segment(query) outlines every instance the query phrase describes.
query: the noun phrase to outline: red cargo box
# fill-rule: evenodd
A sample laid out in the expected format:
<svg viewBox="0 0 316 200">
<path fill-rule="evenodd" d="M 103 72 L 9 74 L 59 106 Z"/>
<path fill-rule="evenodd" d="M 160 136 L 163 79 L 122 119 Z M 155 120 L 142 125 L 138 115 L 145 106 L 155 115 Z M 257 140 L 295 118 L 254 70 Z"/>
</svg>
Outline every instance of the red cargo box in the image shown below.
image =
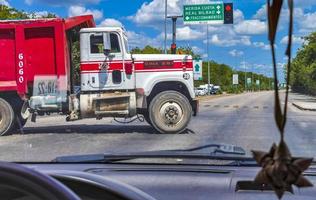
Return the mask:
<svg viewBox="0 0 316 200">
<path fill-rule="evenodd" d="M 70 63 L 69 42 L 70 38 L 67 38 L 67 32 L 74 30 L 78 31 L 82 28 L 87 27 L 96 27 L 92 15 L 88 15 L 64 19 L 57 18 L 51 19 L 17 20 L 13 20 L 0 21 L 0 92 L 7 91 L 15 91 L 22 96 L 29 92 L 28 87 L 33 87 L 34 76 L 41 75 L 53 75 L 58 77 L 65 76 L 70 80 Z"/>
</svg>

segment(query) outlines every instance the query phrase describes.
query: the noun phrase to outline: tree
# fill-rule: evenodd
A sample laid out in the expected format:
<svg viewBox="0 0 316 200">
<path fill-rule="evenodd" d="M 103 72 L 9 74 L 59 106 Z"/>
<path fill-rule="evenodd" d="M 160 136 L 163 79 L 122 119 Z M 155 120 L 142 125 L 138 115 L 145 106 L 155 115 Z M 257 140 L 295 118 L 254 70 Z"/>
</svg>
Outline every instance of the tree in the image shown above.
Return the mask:
<svg viewBox="0 0 316 200">
<path fill-rule="evenodd" d="M 163 50 L 160 48 L 156 48 L 149 45 L 148 45 L 141 49 L 138 47 L 133 48 L 131 51 L 132 54 L 163 54 Z M 178 47 L 177 50 L 177 54 L 191 55 L 193 58 L 194 59 L 199 59 L 201 56 L 195 53 L 191 47 Z M 169 48 L 168 53 L 169 54 L 171 54 L 171 50 Z"/>
<path fill-rule="evenodd" d="M 0 5 L 0 20 L 4 20 L 21 19 L 27 19 L 42 18 L 55 18 L 56 16 L 56 15 L 52 13 L 48 13 L 39 16 L 38 14 L 34 12 L 32 13 L 28 13 L 24 11 L 20 11 L 14 8 L 3 5 Z"/>
<path fill-rule="evenodd" d="M 28 14 L 27 13 L 22 11 L 18 11 L 17 9 L 9 7 L 4 5 L 0 5 L 0 20 L 17 19 L 26 19 L 30 18 Z"/>
<path fill-rule="evenodd" d="M 137 47 L 131 50 L 131 53 L 134 54 L 160 54 L 162 53 L 162 49 L 156 48 L 149 45 L 146 46 L 142 49 L 141 49 Z"/>
<path fill-rule="evenodd" d="M 312 95 L 316 95 L 316 32 L 315 32 L 313 33 L 312 33 L 308 36 L 304 37 L 305 42 L 302 46 L 298 51 L 296 56 L 292 61 L 292 69 L 290 75 L 290 84 L 292 88 L 293 91 Z"/>
</svg>

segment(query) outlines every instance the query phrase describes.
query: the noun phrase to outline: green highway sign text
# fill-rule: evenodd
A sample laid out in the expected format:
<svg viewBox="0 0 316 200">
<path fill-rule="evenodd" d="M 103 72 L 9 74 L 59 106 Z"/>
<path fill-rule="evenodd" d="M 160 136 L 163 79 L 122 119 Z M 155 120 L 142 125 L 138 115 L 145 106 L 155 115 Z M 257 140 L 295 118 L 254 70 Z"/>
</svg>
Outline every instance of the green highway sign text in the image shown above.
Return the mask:
<svg viewBox="0 0 316 200">
<path fill-rule="evenodd" d="M 224 7 L 223 3 L 215 3 L 213 4 L 204 4 L 188 5 L 184 5 L 183 14 L 184 23 L 187 24 L 223 24 L 224 22 Z"/>
</svg>

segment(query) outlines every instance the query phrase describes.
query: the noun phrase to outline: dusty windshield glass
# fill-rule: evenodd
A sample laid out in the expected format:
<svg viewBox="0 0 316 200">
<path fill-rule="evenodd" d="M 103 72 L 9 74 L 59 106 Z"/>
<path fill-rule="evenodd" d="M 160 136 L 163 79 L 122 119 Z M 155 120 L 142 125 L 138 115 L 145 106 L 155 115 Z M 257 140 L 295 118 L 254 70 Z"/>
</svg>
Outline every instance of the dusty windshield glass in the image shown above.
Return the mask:
<svg viewBox="0 0 316 200">
<path fill-rule="evenodd" d="M 145 152 L 161 150 L 190 149 L 211 144 L 212 148 L 201 148 L 198 152 L 221 156 L 236 155 L 251 157 L 251 150 L 268 150 L 273 142 L 278 142 L 280 138 L 274 117 L 274 80 L 271 51 L 268 39 L 266 1 L 217 1 L 199 0 L 167 1 L 167 7 L 163 0 L 138 1 L 123 9 L 125 1 L 88 2 L 78 5 L 70 2 L 29 3 L 12 0 L 1 0 L 0 5 L 0 151 L 0 159 L 7 161 L 50 161 L 59 156 L 84 154 Z M 288 107 L 288 119 L 285 131 L 286 141 L 294 156 L 315 157 L 316 139 L 315 131 L 316 113 L 316 29 L 315 22 L 316 4 L 312 1 L 295 1 L 294 26 L 292 50 L 292 70 L 290 74 L 290 91 Z M 278 82 L 281 98 L 281 105 L 284 105 L 287 59 L 285 55 L 288 39 L 288 17 L 285 3 L 281 16 L 275 44 Z"/>
</svg>

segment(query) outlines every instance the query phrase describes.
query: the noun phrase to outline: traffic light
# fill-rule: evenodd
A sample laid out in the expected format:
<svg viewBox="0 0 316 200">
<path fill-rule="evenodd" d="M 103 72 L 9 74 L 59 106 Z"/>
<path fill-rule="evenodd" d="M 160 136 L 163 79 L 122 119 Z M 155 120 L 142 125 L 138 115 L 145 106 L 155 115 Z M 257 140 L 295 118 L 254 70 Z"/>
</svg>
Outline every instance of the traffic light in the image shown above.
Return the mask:
<svg viewBox="0 0 316 200">
<path fill-rule="evenodd" d="M 232 24 L 234 23 L 233 10 L 233 3 L 224 3 L 224 24 Z"/>
<path fill-rule="evenodd" d="M 171 54 L 176 54 L 176 51 L 177 47 L 175 43 L 174 43 L 172 44 L 171 45 Z"/>
</svg>

